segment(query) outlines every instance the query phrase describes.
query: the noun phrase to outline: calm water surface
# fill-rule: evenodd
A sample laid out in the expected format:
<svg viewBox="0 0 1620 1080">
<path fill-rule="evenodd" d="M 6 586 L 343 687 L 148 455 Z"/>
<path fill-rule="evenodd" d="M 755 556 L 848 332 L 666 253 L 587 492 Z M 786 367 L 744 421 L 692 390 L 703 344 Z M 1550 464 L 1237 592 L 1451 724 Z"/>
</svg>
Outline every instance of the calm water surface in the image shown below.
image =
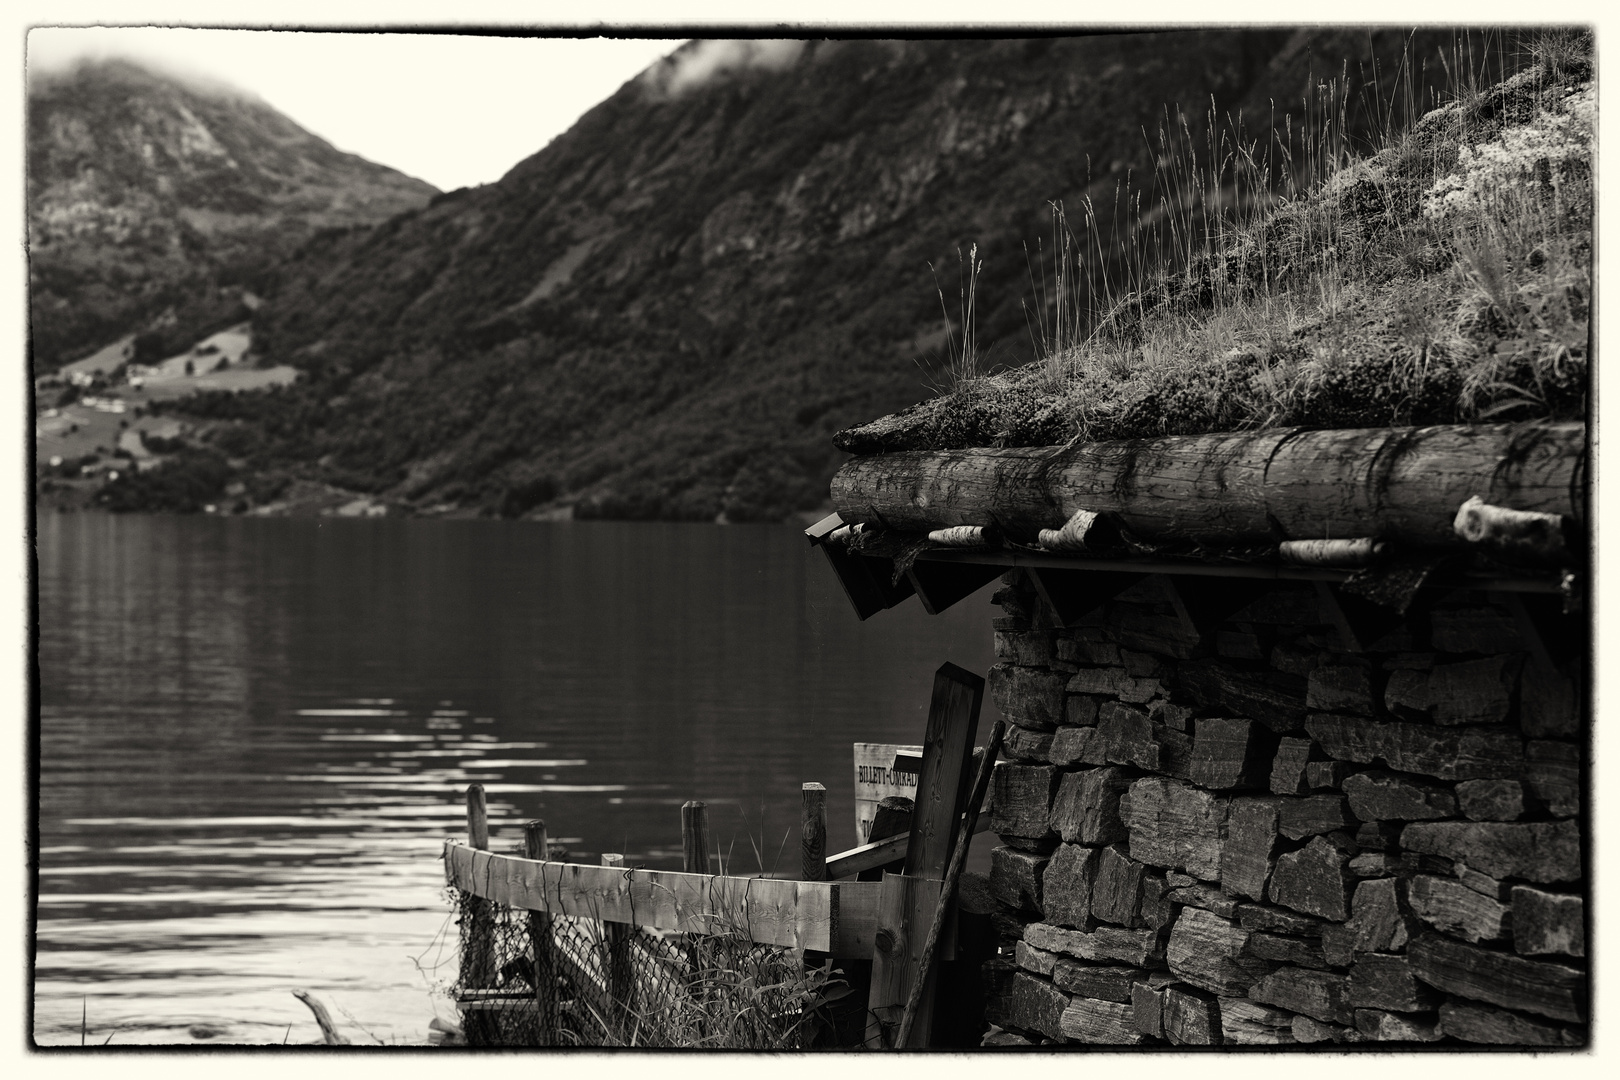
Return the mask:
<svg viewBox="0 0 1620 1080">
<path fill-rule="evenodd" d="M 738 873 L 794 867 L 800 783 L 826 783 L 833 847 L 853 845 L 852 741 L 919 742 L 933 670 L 946 659 L 982 674 L 993 661 L 987 591 L 932 619 L 914 602 L 859 624 L 822 559 L 794 528 L 653 524 L 221 519 L 42 514 L 39 521 L 39 880 L 33 1032 L 46 1045 L 89 1042 L 317 1042 L 320 1034 L 292 988 L 323 998 L 353 1042 L 424 1042 L 433 1015 L 455 1015 L 443 992 L 454 976 L 454 932 L 442 894 L 441 839 L 462 832 L 466 784 L 488 788 L 494 847 L 518 849 L 524 820 L 544 817 L 552 837 L 581 852 L 623 851 L 631 863 L 680 868 L 679 804 L 694 797 L 709 802 L 713 842 Z"/>
</svg>

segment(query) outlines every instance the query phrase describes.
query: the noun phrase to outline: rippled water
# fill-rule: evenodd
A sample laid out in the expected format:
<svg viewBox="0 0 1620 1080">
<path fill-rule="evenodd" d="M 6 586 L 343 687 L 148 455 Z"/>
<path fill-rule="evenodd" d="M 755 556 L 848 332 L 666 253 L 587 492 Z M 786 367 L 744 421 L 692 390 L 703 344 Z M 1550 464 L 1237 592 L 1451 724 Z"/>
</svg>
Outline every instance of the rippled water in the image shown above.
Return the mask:
<svg viewBox="0 0 1620 1080">
<path fill-rule="evenodd" d="M 932 619 L 915 602 L 858 624 L 824 563 L 796 529 L 652 524 L 216 519 L 43 514 L 39 521 L 39 865 L 33 1034 L 40 1044 L 70 1043 L 89 1042 L 318 1042 L 318 1029 L 291 989 L 313 991 L 354 1042 L 422 1043 L 433 1014 L 454 1015 L 441 993 L 454 974 L 454 935 L 442 895 L 441 840 L 463 830 L 465 785 L 480 781 L 489 791 L 494 847 L 517 849 L 523 821 L 539 816 L 575 852 L 623 851 L 631 863 L 680 867 L 679 804 L 694 797 L 709 802 L 714 844 L 740 873 L 795 865 L 800 783 L 826 783 L 833 847 L 853 844 L 852 741 L 920 741 L 932 671 L 946 659 L 982 673 L 992 661 L 987 591 Z"/>
</svg>

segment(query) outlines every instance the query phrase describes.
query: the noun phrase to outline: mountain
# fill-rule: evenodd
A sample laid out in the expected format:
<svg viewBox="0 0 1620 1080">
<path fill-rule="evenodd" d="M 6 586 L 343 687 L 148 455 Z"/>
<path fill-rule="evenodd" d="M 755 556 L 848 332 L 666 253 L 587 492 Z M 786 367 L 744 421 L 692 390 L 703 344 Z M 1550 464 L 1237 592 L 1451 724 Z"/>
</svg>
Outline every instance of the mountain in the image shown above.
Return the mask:
<svg viewBox="0 0 1620 1080">
<path fill-rule="evenodd" d="M 146 332 L 136 343 L 142 359 L 167 353 L 246 315 L 241 302 L 272 288 L 273 267 L 319 229 L 374 223 L 425 205 L 438 189 L 388 168 L 337 150 L 257 98 L 229 87 L 156 72 L 128 60 L 80 62 L 68 70 L 31 75 L 28 100 L 27 157 L 31 329 L 35 371 L 51 370 L 128 334 Z"/>
<path fill-rule="evenodd" d="M 1386 120 L 1406 56 L 1413 99 L 1423 101 L 1452 33 L 1278 28 L 986 40 L 693 42 L 635 79 L 495 184 L 447 193 L 373 228 L 319 231 L 277 268 L 276 288 L 253 318 L 256 351 L 301 373 L 296 385 L 256 395 L 201 394 L 174 407 L 197 425 L 198 450 L 226 456 L 247 490 L 237 509 L 282 505 L 288 493 L 314 483 L 405 511 L 770 521 L 821 503 L 839 461 L 834 432 L 929 397 L 949 358 L 941 292 L 956 324 L 962 263 L 975 243 L 984 267 L 976 285 L 977 342 L 991 364 L 1018 365 L 1030 358 L 1031 267 L 1051 251 L 1051 203 L 1077 208 L 1090 195 L 1105 216 L 1122 188 L 1142 188 L 1151 215 L 1155 166 L 1169 162 L 1157 134 L 1179 105 L 1189 114 L 1182 141 L 1200 142 L 1204 115 L 1243 116 L 1250 131 L 1288 120 L 1294 133 L 1353 137 Z M 1359 89 L 1330 100 L 1326 82 L 1344 76 Z"/>
</svg>

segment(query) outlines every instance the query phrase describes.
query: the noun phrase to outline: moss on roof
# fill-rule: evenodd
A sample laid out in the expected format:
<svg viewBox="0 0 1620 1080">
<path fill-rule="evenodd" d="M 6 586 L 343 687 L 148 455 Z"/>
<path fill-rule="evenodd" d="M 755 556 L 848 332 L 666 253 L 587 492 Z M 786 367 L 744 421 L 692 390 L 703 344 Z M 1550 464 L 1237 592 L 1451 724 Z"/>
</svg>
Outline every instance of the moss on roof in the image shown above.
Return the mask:
<svg viewBox="0 0 1620 1080">
<path fill-rule="evenodd" d="M 1370 157 L 1336 162 L 1316 186 L 1227 228 L 1175 271 L 1118 301 L 1079 342 L 1018 369 L 964 380 L 937 398 L 834 436 L 839 448 L 855 453 L 990 446 L 1026 446 L 1289 425 L 1357 427 L 1583 417 L 1588 389 L 1593 196 L 1591 158 L 1597 111 L 1588 38 L 1564 37 L 1534 45 L 1532 66 L 1494 87 L 1467 94 L 1429 113 Z"/>
</svg>

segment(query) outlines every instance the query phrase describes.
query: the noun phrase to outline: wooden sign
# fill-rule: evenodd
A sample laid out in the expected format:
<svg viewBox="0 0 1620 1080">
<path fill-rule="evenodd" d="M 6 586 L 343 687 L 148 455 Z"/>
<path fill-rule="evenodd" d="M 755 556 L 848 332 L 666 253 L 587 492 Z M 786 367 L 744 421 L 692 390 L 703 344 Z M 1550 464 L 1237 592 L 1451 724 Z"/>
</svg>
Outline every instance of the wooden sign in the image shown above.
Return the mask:
<svg viewBox="0 0 1620 1080">
<path fill-rule="evenodd" d="M 855 778 L 854 793 L 857 846 L 868 843 L 871 824 L 879 801 L 893 795 L 915 800 L 922 747 L 917 745 L 857 743 L 853 744 Z M 897 756 L 900 760 L 901 769 L 895 769 Z"/>
</svg>

